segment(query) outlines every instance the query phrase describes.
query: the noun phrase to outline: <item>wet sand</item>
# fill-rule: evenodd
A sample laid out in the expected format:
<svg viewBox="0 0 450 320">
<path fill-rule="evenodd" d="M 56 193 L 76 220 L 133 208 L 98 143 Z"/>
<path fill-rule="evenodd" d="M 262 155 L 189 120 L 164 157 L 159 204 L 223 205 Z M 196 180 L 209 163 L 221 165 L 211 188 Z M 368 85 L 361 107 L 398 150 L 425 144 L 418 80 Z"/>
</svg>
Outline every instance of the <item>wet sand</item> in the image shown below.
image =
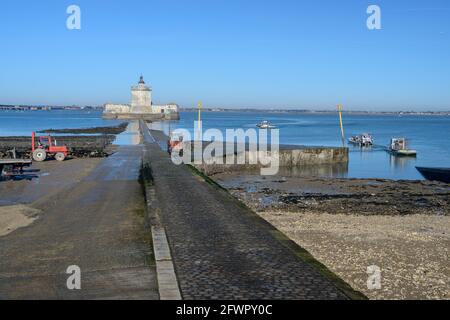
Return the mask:
<svg viewBox="0 0 450 320">
<path fill-rule="evenodd" d="M 292 239 L 310 252 L 313 256 L 346 281 L 355 289 L 364 293 L 371 299 L 450 299 L 450 272 L 449 261 L 450 239 L 450 185 L 425 181 L 396 181 L 376 179 L 333 179 L 305 177 L 262 177 L 255 174 L 220 174 L 212 177 L 235 196 Z M 367 284 L 368 277 L 367 270 L 368 266 L 378 266 L 381 270 L 381 290 L 369 290 Z"/>
<path fill-rule="evenodd" d="M 41 211 L 22 205 L 14 205 L 12 206 L 0 206 L 0 237 L 4 236 L 20 228 L 25 227 L 33 223 L 37 219 L 38 213 Z"/>
</svg>

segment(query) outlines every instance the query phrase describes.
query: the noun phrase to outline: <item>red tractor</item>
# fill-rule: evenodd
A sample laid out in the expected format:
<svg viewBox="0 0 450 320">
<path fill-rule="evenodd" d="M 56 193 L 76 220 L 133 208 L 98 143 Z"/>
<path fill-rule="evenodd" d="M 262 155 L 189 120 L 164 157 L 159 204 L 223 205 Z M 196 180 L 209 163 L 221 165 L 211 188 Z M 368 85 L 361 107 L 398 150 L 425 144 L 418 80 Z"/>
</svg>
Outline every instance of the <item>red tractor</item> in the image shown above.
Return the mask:
<svg viewBox="0 0 450 320">
<path fill-rule="evenodd" d="M 179 156 L 183 157 L 183 136 L 180 134 L 175 133 L 171 133 L 169 139 L 167 143 L 167 150 L 169 154 L 172 154 L 172 152 L 177 152 Z"/>
<path fill-rule="evenodd" d="M 34 131 L 32 134 L 32 157 L 34 161 L 40 162 L 45 161 L 49 157 L 54 157 L 58 161 L 64 161 L 67 156 L 68 156 L 69 152 L 67 146 L 58 146 L 55 139 L 50 136 L 43 136 L 37 137 L 38 141 L 36 146 L 36 136 Z"/>
</svg>

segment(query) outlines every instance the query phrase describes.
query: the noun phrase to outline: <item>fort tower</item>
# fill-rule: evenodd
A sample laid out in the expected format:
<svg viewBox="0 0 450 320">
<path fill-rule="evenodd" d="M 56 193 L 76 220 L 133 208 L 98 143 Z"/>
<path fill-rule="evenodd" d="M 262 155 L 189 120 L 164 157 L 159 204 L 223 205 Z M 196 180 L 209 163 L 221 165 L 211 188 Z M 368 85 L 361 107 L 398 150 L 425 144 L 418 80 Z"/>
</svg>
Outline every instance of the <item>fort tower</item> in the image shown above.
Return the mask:
<svg viewBox="0 0 450 320">
<path fill-rule="evenodd" d="M 142 75 L 139 82 L 137 86 L 131 86 L 131 113 L 141 114 L 150 113 L 152 112 L 152 98 L 151 100 L 152 89 L 146 85 Z"/>
</svg>

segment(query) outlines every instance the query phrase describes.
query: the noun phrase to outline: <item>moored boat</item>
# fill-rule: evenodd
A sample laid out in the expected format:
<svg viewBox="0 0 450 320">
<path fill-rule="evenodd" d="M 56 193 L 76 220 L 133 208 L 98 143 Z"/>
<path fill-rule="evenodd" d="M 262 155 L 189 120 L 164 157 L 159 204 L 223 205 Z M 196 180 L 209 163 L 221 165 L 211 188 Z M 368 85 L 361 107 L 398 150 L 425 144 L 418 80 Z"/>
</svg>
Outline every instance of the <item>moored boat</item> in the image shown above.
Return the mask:
<svg viewBox="0 0 450 320">
<path fill-rule="evenodd" d="M 364 133 L 364 134 L 356 136 L 351 136 L 353 137 L 349 138 L 349 143 L 361 146 L 372 146 L 374 142 L 372 135 L 368 134 L 369 133 Z"/>
<path fill-rule="evenodd" d="M 391 154 L 398 156 L 405 156 L 414 157 L 418 154 L 416 150 L 408 149 L 407 146 L 407 142 L 405 138 L 391 138 L 391 143 L 388 150 Z"/>
<path fill-rule="evenodd" d="M 274 129 L 277 128 L 270 123 L 271 122 L 266 121 L 262 121 L 261 123 L 257 124 L 257 127 L 261 129 Z"/>
<path fill-rule="evenodd" d="M 372 135 L 368 134 L 369 133 L 364 133 L 361 137 L 361 144 L 364 146 L 372 146 L 374 142 Z"/>
<path fill-rule="evenodd" d="M 353 136 L 348 139 L 349 141 L 349 143 L 353 144 L 360 145 L 361 142 L 360 137 L 361 136 Z"/>
<path fill-rule="evenodd" d="M 420 167 L 416 167 L 416 168 L 422 175 L 425 179 L 433 181 L 438 181 L 448 183 L 450 183 L 450 168 L 440 168 Z"/>
</svg>

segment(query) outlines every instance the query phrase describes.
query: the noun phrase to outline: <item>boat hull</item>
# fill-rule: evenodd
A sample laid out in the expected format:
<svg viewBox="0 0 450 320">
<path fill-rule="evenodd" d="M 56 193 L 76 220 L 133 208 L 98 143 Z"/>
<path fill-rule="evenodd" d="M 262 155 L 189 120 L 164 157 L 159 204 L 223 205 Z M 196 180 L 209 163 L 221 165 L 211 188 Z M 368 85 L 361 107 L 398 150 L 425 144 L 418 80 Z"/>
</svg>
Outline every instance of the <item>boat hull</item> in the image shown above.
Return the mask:
<svg viewBox="0 0 450 320">
<path fill-rule="evenodd" d="M 373 146 L 373 141 L 372 137 L 368 134 L 364 134 L 362 135 L 356 136 L 349 138 L 349 144 L 351 144 L 363 147 L 368 147 Z"/>
<path fill-rule="evenodd" d="M 396 156 L 412 157 L 416 157 L 417 155 L 417 151 L 413 150 L 390 150 L 390 153 Z"/>
<path fill-rule="evenodd" d="M 276 127 L 274 126 L 258 126 L 260 125 L 256 126 L 260 129 L 270 130 L 271 129 L 276 129 Z"/>
<path fill-rule="evenodd" d="M 434 181 L 438 181 L 448 183 L 450 183 L 450 168 L 432 168 L 420 167 L 416 167 L 416 168 L 422 175 L 425 179 Z"/>
<path fill-rule="evenodd" d="M 373 143 L 365 143 L 352 141 L 348 141 L 350 142 L 348 143 L 356 146 L 369 147 L 373 146 Z"/>
</svg>

